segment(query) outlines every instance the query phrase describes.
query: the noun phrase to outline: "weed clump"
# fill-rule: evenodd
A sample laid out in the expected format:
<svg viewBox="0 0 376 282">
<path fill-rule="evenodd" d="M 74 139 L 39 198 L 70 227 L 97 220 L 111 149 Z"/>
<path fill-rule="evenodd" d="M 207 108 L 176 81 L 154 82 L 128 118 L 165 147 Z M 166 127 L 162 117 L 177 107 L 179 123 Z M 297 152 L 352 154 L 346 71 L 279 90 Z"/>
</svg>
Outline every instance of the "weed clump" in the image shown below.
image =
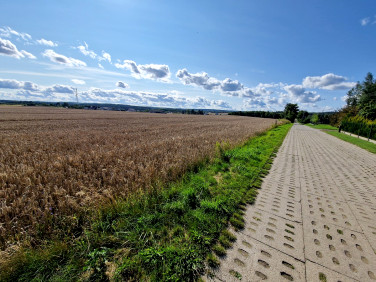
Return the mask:
<svg viewBox="0 0 376 282">
<path fill-rule="evenodd" d="M 219 261 L 213 254 L 209 253 L 206 260 L 209 266 L 209 267 L 214 268 L 218 268 L 220 266 L 220 262 Z"/>
<path fill-rule="evenodd" d="M 222 246 L 217 244 L 217 246 L 216 244 L 213 248 L 214 253 L 220 257 L 222 257 L 226 255 L 226 251 Z"/>
</svg>

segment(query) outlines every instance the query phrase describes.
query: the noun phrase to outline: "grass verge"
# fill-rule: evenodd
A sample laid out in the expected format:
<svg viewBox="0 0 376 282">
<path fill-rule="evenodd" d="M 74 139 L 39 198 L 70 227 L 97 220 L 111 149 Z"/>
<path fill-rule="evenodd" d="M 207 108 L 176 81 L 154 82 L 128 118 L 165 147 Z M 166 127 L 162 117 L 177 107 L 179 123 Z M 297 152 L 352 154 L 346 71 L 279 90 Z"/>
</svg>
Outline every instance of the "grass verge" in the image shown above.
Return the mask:
<svg viewBox="0 0 376 282">
<path fill-rule="evenodd" d="M 369 142 L 365 140 L 360 139 L 356 137 L 347 135 L 343 133 L 339 133 L 338 131 L 329 131 L 325 132 L 340 139 L 353 144 L 370 152 L 375 153 L 376 153 L 376 144 Z"/>
<path fill-rule="evenodd" d="M 332 130 L 337 130 L 339 129 L 335 127 L 327 124 L 320 124 L 316 125 L 310 124 L 305 124 L 305 125 L 310 127 L 313 128 L 317 129 Z"/>
<path fill-rule="evenodd" d="M 68 239 L 56 242 L 46 242 L 45 246 L 37 249 L 21 249 L 6 263 L 0 267 L 0 281 L 26 280 L 31 281 L 74 281 L 78 280 L 89 281 L 94 280 L 109 281 L 196 281 L 205 271 L 206 265 L 217 267 L 218 261 L 211 251 L 220 256 L 224 254 L 226 248 L 230 247 L 235 239 L 227 230 L 229 221 L 235 229 L 241 229 L 243 225 L 242 215 L 246 204 L 254 201 L 261 183 L 261 179 L 267 172 L 278 149 L 291 126 L 287 124 L 272 129 L 249 140 L 242 146 L 227 151 L 226 144 L 217 144 L 217 157 L 212 163 L 195 173 L 189 173 L 180 181 L 172 184 L 162 190 L 155 189 L 146 194 L 138 194 L 126 200 L 118 201 L 109 206 L 100 208 L 95 217 L 80 237 L 74 240 Z"/>
</svg>

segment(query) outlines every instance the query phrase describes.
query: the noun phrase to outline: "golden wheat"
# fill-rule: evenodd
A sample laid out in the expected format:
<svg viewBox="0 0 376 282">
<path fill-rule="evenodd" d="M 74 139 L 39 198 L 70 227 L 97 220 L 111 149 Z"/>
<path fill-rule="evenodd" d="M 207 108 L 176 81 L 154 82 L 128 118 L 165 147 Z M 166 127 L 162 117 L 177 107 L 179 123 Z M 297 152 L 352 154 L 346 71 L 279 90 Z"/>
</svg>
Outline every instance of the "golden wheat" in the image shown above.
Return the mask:
<svg viewBox="0 0 376 282">
<path fill-rule="evenodd" d="M 214 154 L 216 141 L 226 141 L 233 145 L 242 142 L 251 136 L 270 127 L 276 121 L 269 119 L 229 116 L 199 116 L 172 114 L 159 114 L 77 110 L 57 108 L 0 106 L 0 247 L 4 247 L 8 239 L 22 238 L 35 232 L 35 227 L 42 223 L 47 224 L 51 216 L 71 215 L 83 207 L 92 206 L 100 201 L 117 197 L 124 197 L 135 191 L 149 189 L 157 180 L 162 183 L 176 179 L 194 164 Z"/>
</svg>

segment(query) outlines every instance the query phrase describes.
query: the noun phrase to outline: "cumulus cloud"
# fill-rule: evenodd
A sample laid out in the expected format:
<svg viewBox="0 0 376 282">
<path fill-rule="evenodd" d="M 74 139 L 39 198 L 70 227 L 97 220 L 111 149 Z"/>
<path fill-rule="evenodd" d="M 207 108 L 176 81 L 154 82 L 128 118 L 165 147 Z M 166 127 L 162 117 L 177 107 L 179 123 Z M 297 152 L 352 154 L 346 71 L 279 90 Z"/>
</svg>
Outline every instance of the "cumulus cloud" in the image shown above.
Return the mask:
<svg viewBox="0 0 376 282">
<path fill-rule="evenodd" d="M 15 36 L 21 38 L 26 41 L 31 40 L 32 38 L 30 34 L 18 32 L 14 30 L 9 27 L 3 27 L 1 28 L 0 29 L 0 36 L 9 38 L 13 36 Z"/>
<path fill-rule="evenodd" d="M 123 88 L 127 88 L 130 86 L 128 84 L 124 82 L 119 81 L 116 83 L 116 87 Z"/>
<path fill-rule="evenodd" d="M 25 82 L 12 79 L 0 79 L 0 88 L 11 89 L 21 89 L 33 91 L 38 91 L 39 89 L 38 85 L 35 84 L 31 82 Z"/>
<path fill-rule="evenodd" d="M 19 51 L 26 57 L 30 59 L 36 59 L 36 57 L 32 54 L 24 50 Z"/>
<path fill-rule="evenodd" d="M 140 79 L 148 79 L 160 81 L 165 82 L 169 82 L 170 76 L 170 71 L 168 66 L 167 65 L 155 64 L 151 64 L 137 65 L 134 61 L 128 60 L 124 60 L 122 64 L 121 63 L 117 63 L 116 62 L 115 67 L 121 69 L 128 69 L 131 73 L 133 77 Z"/>
<path fill-rule="evenodd" d="M 46 94 L 57 93 L 62 93 L 73 94 L 74 92 L 74 88 L 70 86 L 65 85 L 55 84 L 55 85 L 45 88 L 42 92 Z"/>
<path fill-rule="evenodd" d="M 238 81 L 227 78 L 223 80 L 218 80 L 217 78 L 211 77 L 205 72 L 197 73 L 189 73 L 187 69 L 181 69 L 175 74 L 180 80 L 183 84 L 187 85 L 192 84 L 203 88 L 207 90 L 219 91 L 223 94 L 230 96 L 239 96 L 244 98 L 248 98 L 253 97 L 260 95 L 257 89 L 253 89 L 246 87 Z"/>
<path fill-rule="evenodd" d="M 86 66 L 86 63 L 80 60 L 65 56 L 57 53 L 50 49 L 46 49 L 42 54 L 43 56 L 48 58 L 53 62 L 61 64 L 72 67 L 79 67 Z"/>
<path fill-rule="evenodd" d="M 201 97 L 184 97 L 174 93 L 158 93 L 139 91 L 113 90 L 91 89 L 90 90 L 81 94 L 81 97 L 86 97 L 91 100 L 108 101 L 108 99 L 113 102 L 137 105 L 143 105 L 159 107 L 186 108 L 206 108 L 227 109 L 231 108 L 229 104 L 221 100 L 211 100 Z"/>
<path fill-rule="evenodd" d="M 321 101 L 321 96 L 315 92 L 308 91 L 301 85 L 291 84 L 293 85 L 285 85 L 284 89 L 289 95 L 292 100 L 297 102 L 304 103 L 314 103 L 320 101 Z"/>
<path fill-rule="evenodd" d="M 91 49 L 90 51 L 88 45 L 85 41 L 84 44 L 85 45 L 81 45 L 76 48 L 79 49 L 79 50 L 83 55 L 91 57 L 93 59 L 97 58 L 98 55 L 93 51 Z"/>
<path fill-rule="evenodd" d="M 71 79 L 71 81 L 75 84 L 80 85 L 84 85 L 87 83 L 83 80 L 77 79 Z"/>
<path fill-rule="evenodd" d="M 0 55 L 9 56 L 13 57 L 18 59 L 26 57 L 31 59 L 35 59 L 36 57 L 32 54 L 24 50 L 19 51 L 15 45 L 10 41 L 9 40 L 0 38 Z"/>
<path fill-rule="evenodd" d="M 100 61 L 105 60 L 109 62 L 110 64 L 111 62 L 111 55 L 108 53 L 104 51 L 102 51 L 102 57 L 99 58 Z"/>
<path fill-rule="evenodd" d="M 102 56 L 99 55 L 92 50 L 90 50 L 88 45 L 85 41 L 84 44 L 77 47 L 77 48 L 83 55 L 88 56 L 93 59 L 97 59 L 99 62 L 104 61 L 108 61 L 106 62 L 112 63 L 110 54 L 104 51 L 102 51 Z M 99 65 L 101 66 L 100 63 Z"/>
<path fill-rule="evenodd" d="M 18 59 L 24 57 L 24 56 L 11 41 L 4 39 L 0 38 L 0 53 L 1 55 L 5 55 L 13 57 L 18 58 Z"/>
<path fill-rule="evenodd" d="M 187 85 L 192 84 L 199 86 L 207 90 L 213 90 L 219 88 L 220 88 L 221 82 L 218 80 L 209 76 L 207 73 L 203 72 L 194 74 L 190 73 L 189 73 L 187 69 L 180 69 L 176 74 L 177 77 L 181 80 L 183 84 Z"/>
<path fill-rule="evenodd" d="M 48 40 L 41 38 L 43 39 L 37 40 L 37 42 L 40 46 L 41 45 L 52 47 L 57 47 L 58 45 L 58 44 L 52 41 Z"/>
<path fill-rule="evenodd" d="M 302 86 L 308 88 L 317 88 L 329 90 L 339 90 L 348 89 L 354 87 L 356 83 L 354 82 L 347 82 L 347 78 L 342 76 L 336 75 L 332 73 L 329 73 L 322 76 L 308 76 L 305 78 L 303 80 Z"/>
<path fill-rule="evenodd" d="M 203 97 L 186 97 L 175 91 L 160 93 L 144 91 L 131 91 L 123 89 L 115 89 L 107 90 L 96 88 L 91 88 L 88 90 L 79 92 L 79 98 L 81 102 L 94 102 L 117 103 L 145 106 L 181 108 L 196 108 L 219 109 L 231 109 L 231 106 L 226 102 L 222 100 L 210 100 Z M 0 93 L 0 98 L 24 99 L 33 98 L 37 98 L 42 101 L 71 101 L 75 99 L 74 93 L 75 89 L 71 86 L 67 85 L 56 84 L 51 86 L 39 86 L 31 82 L 25 82 L 12 79 L 0 79 L 0 88 L 15 90 L 8 93 Z M 127 84 L 119 81 L 120 83 Z"/>
</svg>

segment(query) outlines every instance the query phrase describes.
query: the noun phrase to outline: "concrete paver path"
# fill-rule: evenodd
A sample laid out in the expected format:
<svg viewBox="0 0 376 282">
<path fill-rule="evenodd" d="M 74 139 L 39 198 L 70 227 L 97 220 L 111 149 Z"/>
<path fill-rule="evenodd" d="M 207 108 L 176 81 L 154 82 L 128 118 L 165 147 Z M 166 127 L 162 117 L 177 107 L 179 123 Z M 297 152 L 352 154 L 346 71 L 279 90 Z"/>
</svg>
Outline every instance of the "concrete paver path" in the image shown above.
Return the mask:
<svg viewBox="0 0 376 282">
<path fill-rule="evenodd" d="M 300 125 L 294 125 L 288 134 L 275 159 L 270 172 L 265 179 L 255 204 L 248 208 L 245 215 L 246 224 L 244 230 L 236 232 L 237 240 L 227 254 L 221 261 L 221 266 L 215 273 L 214 281 L 257 281 L 261 280 L 282 281 L 376 281 L 376 155 L 315 129 Z"/>
</svg>

